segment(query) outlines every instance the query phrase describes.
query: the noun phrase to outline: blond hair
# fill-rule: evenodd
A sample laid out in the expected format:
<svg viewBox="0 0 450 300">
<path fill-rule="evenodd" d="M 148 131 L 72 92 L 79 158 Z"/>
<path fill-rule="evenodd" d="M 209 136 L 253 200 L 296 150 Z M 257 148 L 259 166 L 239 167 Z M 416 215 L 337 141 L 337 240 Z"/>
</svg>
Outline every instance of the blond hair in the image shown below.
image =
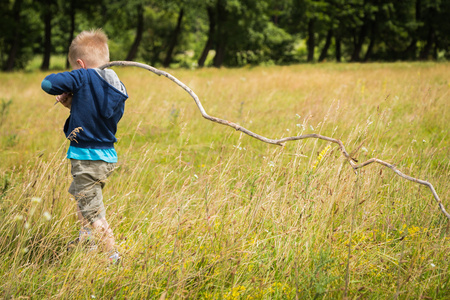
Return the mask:
<svg viewBox="0 0 450 300">
<path fill-rule="evenodd" d="M 72 42 L 69 49 L 68 60 L 74 69 L 77 65 L 77 60 L 82 59 L 88 67 L 92 67 L 91 68 L 100 66 L 109 62 L 109 56 L 108 39 L 106 35 L 101 28 L 88 31 L 82 31 Z"/>
</svg>

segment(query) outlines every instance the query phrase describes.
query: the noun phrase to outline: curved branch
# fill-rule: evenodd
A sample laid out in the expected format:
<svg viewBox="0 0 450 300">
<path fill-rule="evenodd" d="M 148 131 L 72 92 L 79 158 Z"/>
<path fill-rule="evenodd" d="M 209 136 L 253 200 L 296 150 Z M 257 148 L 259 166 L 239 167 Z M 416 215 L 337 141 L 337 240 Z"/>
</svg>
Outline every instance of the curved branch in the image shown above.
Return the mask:
<svg viewBox="0 0 450 300">
<path fill-rule="evenodd" d="M 440 199 L 433 186 L 430 182 L 418 179 L 407 175 L 398 170 L 393 164 L 390 164 L 386 162 L 376 158 L 372 158 L 362 163 L 357 165 L 351 162 L 351 164 L 354 170 L 364 167 L 372 163 L 377 163 L 389 168 L 398 175 L 403 178 L 413 182 L 427 186 L 430 190 L 439 206 L 443 214 L 449 219 L 450 219 L 450 215 L 445 209 Z"/>
<path fill-rule="evenodd" d="M 426 181 L 411 177 L 399 171 L 394 165 L 375 158 L 370 159 L 360 164 L 355 164 L 356 160 L 349 155 L 343 144 L 340 140 L 318 134 L 308 134 L 277 139 L 270 139 L 255 133 L 233 122 L 208 115 L 202 105 L 197 95 L 186 85 L 169 73 L 160 70 L 146 64 L 130 61 L 114 61 L 99 67 L 102 69 L 114 66 L 131 66 L 143 68 L 157 75 L 166 77 L 185 90 L 194 100 L 203 117 L 213 122 L 231 127 L 263 142 L 276 145 L 283 146 L 285 142 L 313 138 L 320 139 L 334 143 L 338 145 L 342 153 L 350 164 L 354 171 L 375 162 L 389 168 L 398 175 L 403 178 L 413 182 L 427 186 L 431 191 L 443 214 L 450 220 L 450 214 L 445 209 L 441 201 L 432 184 Z"/>
</svg>

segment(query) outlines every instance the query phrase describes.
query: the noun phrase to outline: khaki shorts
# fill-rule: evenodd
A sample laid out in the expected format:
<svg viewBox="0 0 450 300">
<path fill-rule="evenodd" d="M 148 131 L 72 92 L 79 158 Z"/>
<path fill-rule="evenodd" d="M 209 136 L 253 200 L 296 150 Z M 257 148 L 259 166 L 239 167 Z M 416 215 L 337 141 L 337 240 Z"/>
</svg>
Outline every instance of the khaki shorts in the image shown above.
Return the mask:
<svg viewBox="0 0 450 300">
<path fill-rule="evenodd" d="M 73 182 L 71 184 L 68 191 L 74 196 L 83 217 L 92 224 L 94 222 L 99 219 L 105 218 L 105 208 L 103 202 L 102 190 L 106 182 L 107 177 L 110 175 L 115 168 L 116 164 L 114 163 L 109 163 L 99 160 L 100 161 L 79 160 L 71 159 Z"/>
</svg>

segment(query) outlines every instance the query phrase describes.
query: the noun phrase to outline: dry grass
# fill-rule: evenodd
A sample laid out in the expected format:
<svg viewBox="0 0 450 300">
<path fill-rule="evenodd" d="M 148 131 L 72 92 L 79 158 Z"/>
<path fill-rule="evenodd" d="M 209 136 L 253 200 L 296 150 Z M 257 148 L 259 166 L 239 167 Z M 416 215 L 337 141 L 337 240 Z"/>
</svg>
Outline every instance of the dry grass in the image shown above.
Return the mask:
<svg viewBox="0 0 450 300">
<path fill-rule="evenodd" d="M 0 74 L 2 104 L 12 99 L 11 105 L 3 104 L 0 141 L 0 213 L 2 220 L 0 234 L 0 298 L 114 298 L 267 299 L 350 298 L 419 298 L 448 299 L 450 295 L 448 220 L 441 214 L 428 189 L 404 180 L 380 166 L 366 166 L 357 178 L 334 145 L 315 140 L 287 144 L 284 148 L 265 144 L 203 119 L 188 95 L 171 82 L 142 70 L 117 68 L 131 95 L 118 134 L 119 169 L 111 176 L 104 191 L 108 219 L 113 226 L 124 259 L 121 266 L 109 267 L 104 254 L 99 252 L 85 253 L 82 248 L 67 254 L 64 245 L 78 234 L 74 204 L 66 191 L 70 183 L 70 169 L 64 155 L 67 147 L 61 129 L 67 112 L 39 89 L 43 73 Z M 259 134 L 275 138 L 313 132 L 341 139 L 350 151 L 363 143 L 356 155 L 361 161 L 374 156 L 396 164 L 404 173 L 432 182 L 446 207 L 450 209 L 448 176 L 450 171 L 448 129 L 449 100 L 448 64 L 332 64 L 223 70 L 170 71 L 194 90 L 210 115 L 234 121 Z"/>
</svg>

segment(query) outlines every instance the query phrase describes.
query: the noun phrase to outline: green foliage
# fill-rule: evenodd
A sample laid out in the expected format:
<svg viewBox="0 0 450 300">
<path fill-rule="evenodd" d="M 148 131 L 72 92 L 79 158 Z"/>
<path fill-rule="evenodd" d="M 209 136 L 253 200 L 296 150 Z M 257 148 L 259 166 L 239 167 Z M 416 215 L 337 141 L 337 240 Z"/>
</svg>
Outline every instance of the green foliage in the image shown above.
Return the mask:
<svg viewBox="0 0 450 300">
<path fill-rule="evenodd" d="M 35 42 L 41 38 L 40 35 L 43 27 L 38 13 L 36 15 L 36 7 L 35 3 L 29 0 L 15 1 L 2 1 L 0 7 L 4 13 L 2 16 L 0 23 L 0 29 L 2 33 L 0 36 L 0 64 L 3 70 L 7 67 L 6 65 L 11 56 L 14 55 L 14 62 L 13 69 L 24 69 L 35 54 Z M 16 5 L 16 2 L 21 3 L 21 5 Z M 13 48 L 17 49 L 14 52 Z"/>
<path fill-rule="evenodd" d="M 328 249 L 320 249 L 319 251 L 313 250 L 311 254 L 311 265 L 306 270 L 302 270 L 298 271 L 303 278 L 309 278 L 309 283 L 307 280 L 303 286 L 304 294 L 303 298 L 317 299 L 326 295 L 329 291 L 329 289 L 340 277 L 333 275 L 333 269 L 337 268 L 338 266 L 336 259 L 332 257 L 332 252 Z"/>
<path fill-rule="evenodd" d="M 145 33 L 142 48 L 142 59 L 152 65 L 157 66 L 161 64 L 165 57 L 168 44 L 172 32 L 175 27 L 178 15 L 178 11 L 174 10 L 164 10 L 157 6 L 155 7 L 150 7 L 146 8 L 145 21 L 148 27 L 147 31 Z"/>
<path fill-rule="evenodd" d="M 78 1 L 44 0 L 37 1 L 23 0 L 1 1 L 0 8 L 5 12 L 0 24 L 0 29 L 4 33 L 0 38 L 0 62 L 3 68 L 12 60 L 12 69 L 25 69 L 32 58 L 43 53 L 44 49 L 43 33 L 44 29 L 43 17 L 45 12 L 52 11 L 51 32 L 51 54 L 56 55 L 66 55 L 72 28 L 71 18 L 74 14 L 74 34 L 95 27 L 102 27 L 110 37 L 111 60 L 125 60 L 133 44 L 138 49 L 136 59 L 157 66 L 163 63 L 174 44 L 172 56 L 172 67 L 195 67 L 195 60 L 199 58 L 204 50 L 211 50 L 212 64 L 216 66 L 231 66 L 283 64 L 303 62 L 306 58 L 319 59 L 353 61 L 375 61 L 444 59 L 450 55 L 450 26 L 447 17 L 450 13 L 449 1 L 422 0 L 390 1 L 367 0 L 282 0 L 229 0 L 189 1 L 121 0 L 92 2 L 87 0 Z M 180 31 L 174 41 L 174 32 L 179 14 L 184 12 Z M 138 12 L 141 7 L 144 12 L 143 28 L 138 29 Z M 141 38 L 136 41 L 139 29 Z"/>
</svg>

